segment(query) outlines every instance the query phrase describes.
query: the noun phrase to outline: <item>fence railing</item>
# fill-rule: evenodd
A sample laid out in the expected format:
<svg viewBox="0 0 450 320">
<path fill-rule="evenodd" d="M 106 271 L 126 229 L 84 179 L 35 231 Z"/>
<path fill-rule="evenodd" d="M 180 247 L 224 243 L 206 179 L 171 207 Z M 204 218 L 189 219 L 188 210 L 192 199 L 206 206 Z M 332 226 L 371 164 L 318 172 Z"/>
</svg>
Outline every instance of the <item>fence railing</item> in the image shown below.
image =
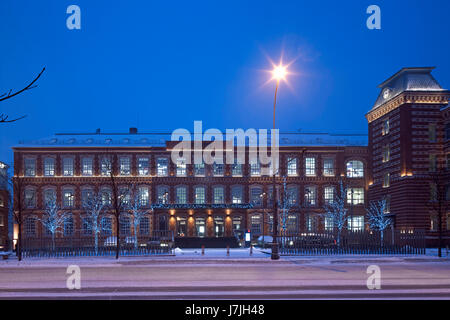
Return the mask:
<svg viewBox="0 0 450 320">
<path fill-rule="evenodd" d="M 343 231 L 340 233 L 336 231 L 319 233 L 287 234 L 280 235 L 277 239 L 280 254 L 285 255 L 321 255 L 344 254 L 396 254 L 400 255 L 415 254 L 425 254 L 426 245 L 425 240 L 425 232 L 421 230 L 417 230 L 412 233 L 405 233 L 398 231 L 385 230 L 383 233 L 379 231 Z"/>
<path fill-rule="evenodd" d="M 110 256 L 116 254 L 117 241 L 117 237 L 112 235 L 99 235 L 96 242 L 95 236 L 85 236 L 78 234 L 72 236 L 56 237 L 46 236 L 31 238 L 22 238 L 22 257 L 58 257 L 81 256 Z M 119 240 L 120 246 L 119 254 L 122 256 L 141 255 L 160 255 L 173 254 L 173 247 L 174 239 L 172 231 L 153 231 L 149 236 L 120 236 Z"/>
</svg>

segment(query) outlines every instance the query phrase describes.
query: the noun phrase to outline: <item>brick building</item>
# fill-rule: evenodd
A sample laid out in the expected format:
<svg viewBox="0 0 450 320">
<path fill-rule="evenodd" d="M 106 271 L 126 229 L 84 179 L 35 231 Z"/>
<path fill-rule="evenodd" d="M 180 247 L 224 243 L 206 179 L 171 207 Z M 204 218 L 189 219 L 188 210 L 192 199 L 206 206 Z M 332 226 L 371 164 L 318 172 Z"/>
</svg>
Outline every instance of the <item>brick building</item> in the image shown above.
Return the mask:
<svg viewBox="0 0 450 320">
<path fill-rule="evenodd" d="M 2 162 L 0 162 L 0 251 L 7 251 L 9 248 L 8 233 L 9 235 L 8 221 L 9 221 L 8 217 L 9 213 L 9 200 L 8 181 L 7 176 L 8 166 Z"/>
<path fill-rule="evenodd" d="M 416 229 L 429 230 L 429 240 L 436 239 L 438 229 L 437 200 L 437 188 L 443 193 L 443 204 L 442 223 L 447 241 L 450 234 L 450 214 L 448 205 L 450 198 L 450 148 L 450 114 L 448 103 L 450 92 L 443 89 L 431 74 L 432 68 L 404 68 L 379 85 L 380 93 L 372 109 L 366 115 L 369 125 L 369 138 L 368 153 L 372 169 L 370 178 L 369 199 L 377 199 L 386 198 L 390 204 L 388 212 L 394 218 L 395 228 L 407 232 Z"/>
<path fill-rule="evenodd" d="M 171 160 L 171 142 L 168 135 L 138 133 L 133 127 L 128 134 L 106 134 L 99 131 L 95 134 L 62 134 L 14 147 L 15 179 L 21 182 L 25 204 L 23 233 L 26 237 L 40 235 L 44 232 L 36 219 L 42 215 L 46 196 L 54 195 L 63 210 L 72 214 L 63 231 L 70 236 L 76 229 L 86 236 L 91 233 L 85 227 L 82 199 L 90 193 L 100 191 L 112 194 L 109 173 L 102 168 L 103 158 L 112 159 L 114 176 L 118 187 L 136 191 L 144 206 L 157 206 L 140 224 L 139 229 L 143 235 L 152 230 L 173 230 L 176 237 L 228 237 L 250 229 L 254 238 L 263 233 L 270 234 L 272 198 L 272 177 L 262 175 L 262 168 L 258 162 L 248 165 L 248 148 L 246 164 L 225 165 L 187 165 L 182 158 L 174 164 Z M 341 178 L 352 188 L 353 194 L 349 201 L 354 229 L 363 229 L 367 189 L 368 166 L 366 136 L 356 137 L 298 134 L 281 134 L 280 152 L 280 173 L 277 178 L 280 190 L 289 194 L 290 211 L 286 217 L 288 230 L 296 232 L 316 232 L 324 229 L 326 224 L 320 216 L 324 202 L 332 199 Z M 125 214 L 121 223 L 121 234 L 132 234 L 131 219 Z M 105 214 L 105 224 L 114 224 L 112 217 Z"/>
</svg>

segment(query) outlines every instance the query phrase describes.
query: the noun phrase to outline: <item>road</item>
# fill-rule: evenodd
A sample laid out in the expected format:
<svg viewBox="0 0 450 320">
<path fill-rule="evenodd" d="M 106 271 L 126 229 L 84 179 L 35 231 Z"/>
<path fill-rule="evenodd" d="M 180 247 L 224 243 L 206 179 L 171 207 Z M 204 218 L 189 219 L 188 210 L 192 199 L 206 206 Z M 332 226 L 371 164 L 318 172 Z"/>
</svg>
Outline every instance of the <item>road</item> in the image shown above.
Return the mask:
<svg viewBox="0 0 450 320">
<path fill-rule="evenodd" d="M 450 261 L 415 262 L 380 261 L 329 261 L 314 263 L 298 259 L 285 259 L 278 261 L 237 260 L 231 261 L 207 260 L 169 260 L 130 260 L 115 262 L 80 264 L 81 278 L 81 289 L 70 290 L 66 287 L 67 275 L 67 265 L 63 260 L 53 264 L 28 264 L 19 266 L 7 265 L 0 266 L 0 299 L 10 298 L 17 299 L 28 298 L 37 299 L 391 299 L 450 299 Z M 381 289 L 367 289 L 367 266 L 377 263 L 381 273 Z"/>
</svg>

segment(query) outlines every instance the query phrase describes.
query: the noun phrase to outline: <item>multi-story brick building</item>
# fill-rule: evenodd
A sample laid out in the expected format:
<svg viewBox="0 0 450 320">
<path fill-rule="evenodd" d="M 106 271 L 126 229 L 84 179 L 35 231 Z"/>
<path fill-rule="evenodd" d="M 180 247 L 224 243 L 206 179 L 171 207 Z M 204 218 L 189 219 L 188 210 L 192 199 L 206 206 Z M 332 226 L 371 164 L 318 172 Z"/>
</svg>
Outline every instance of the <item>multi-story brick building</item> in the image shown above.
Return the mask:
<svg viewBox="0 0 450 320">
<path fill-rule="evenodd" d="M 272 207 L 272 177 L 262 175 L 260 163 L 249 164 L 247 148 L 245 164 L 203 165 L 186 164 L 182 158 L 175 163 L 170 159 L 173 142 L 167 141 L 170 135 L 141 134 L 132 128 L 128 134 L 106 134 L 99 131 L 95 134 L 63 134 L 14 147 L 14 175 L 23 187 L 25 205 L 23 230 L 25 236 L 36 236 L 44 232 L 36 219 L 42 215 L 46 196 L 54 195 L 63 210 L 72 214 L 63 231 L 70 236 L 76 229 L 87 235 L 91 232 L 85 228 L 82 200 L 88 193 L 102 190 L 112 194 L 109 174 L 102 166 L 104 158 L 113 159 L 113 172 L 117 186 L 137 191 L 143 204 L 149 207 L 157 207 L 140 224 L 140 232 L 147 235 L 150 230 L 173 230 L 177 237 L 226 237 L 250 229 L 254 238 L 264 232 L 270 234 Z M 277 178 L 279 189 L 288 193 L 290 206 L 287 226 L 290 231 L 298 232 L 303 231 L 315 232 L 324 229 L 326 225 L 320 215 L 325 202 L 333 198 L 341 179 L 351 187 L 352 195 L 349 199 L 353 221 L 353 229 L 363 229 L 367 189 L 368 166 L 366 136 L 356 137 L 298 134 L 281 134 L 280 145 L 280 172 Z M 124 215 L 121 225 L 121 234 L 131 234 L 131 217 Z M 105 214 L 105 223 L 114 225 L 114 219 Z"/>
<path fill-rule="evenodd" d="M 0 161 L 0 251 L 4 251 L 9 250 L 9 240 L 8 242 L 9 236 L 8 237 L 9 230 L 8 226 L 9 204 L 8 178 L 8 166 L 4 163 Z"/>
<path fill-rule="evenodd" d="M 443 89 L 431 74 L 432 68 L 404 68 L 378 86 L 381 92 L 373 107 L 366 116 L 369 124 L 369 157 L 372 167 L 369 190 L 369 198 L 374 200 L 386 198 L 390 204 L 387 210 L 393 217 L 395 228 L 407 231 L 418 229 L 429 230 L 429 239 L 436 238 L 438 229 L 437 209 L 439 204 L 437 193 L 438 189 L 444 194 L 441 202 L 443 230 L 448 241 L 450 233 L 450 216 L 448 204 L 450 199 L 450 149 L 450 127 L 448 103 L 450 92 Z"/>
</svg>

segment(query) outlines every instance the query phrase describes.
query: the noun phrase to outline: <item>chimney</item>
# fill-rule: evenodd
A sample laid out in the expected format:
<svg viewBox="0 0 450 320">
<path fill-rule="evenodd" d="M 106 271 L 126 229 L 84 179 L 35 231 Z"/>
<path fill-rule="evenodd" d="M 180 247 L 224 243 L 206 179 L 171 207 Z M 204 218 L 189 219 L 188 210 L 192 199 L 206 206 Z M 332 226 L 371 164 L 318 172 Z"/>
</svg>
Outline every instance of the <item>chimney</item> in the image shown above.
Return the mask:
<svg viewBox="0 0 450 320">
<path fill-rule="evenodd" d="M 101 132 L 100 128 L 97 128 L 96 130 L 96 134 L 100 134 L 100 130 Z"/>
<path fill-rule="evenodd" d="M 137 134 L 137 130 L 138 132 L 137 128 L 131 127 L 133 128 L 129 128 L 129 133 L 132 134 Z"/>
</svg>

